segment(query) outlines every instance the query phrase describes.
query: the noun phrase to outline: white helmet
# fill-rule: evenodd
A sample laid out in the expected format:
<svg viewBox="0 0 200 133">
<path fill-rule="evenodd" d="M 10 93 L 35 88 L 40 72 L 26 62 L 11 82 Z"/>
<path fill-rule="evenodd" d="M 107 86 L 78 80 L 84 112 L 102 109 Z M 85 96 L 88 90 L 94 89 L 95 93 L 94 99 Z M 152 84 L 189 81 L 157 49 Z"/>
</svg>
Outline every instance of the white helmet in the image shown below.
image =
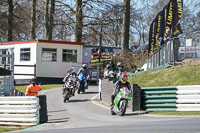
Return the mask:
<svg viewBox="0 0 200 133">
<path fill-rule="evenodd" d="M 119 62 L 118 61 L 117 66 L 121 66 L 121 62 Z"/>
<path fill-rule="evenodd" d="M 82 65 L 83 68 L 87 68 L 87 65 L 85 64 Z"/>
</svg>

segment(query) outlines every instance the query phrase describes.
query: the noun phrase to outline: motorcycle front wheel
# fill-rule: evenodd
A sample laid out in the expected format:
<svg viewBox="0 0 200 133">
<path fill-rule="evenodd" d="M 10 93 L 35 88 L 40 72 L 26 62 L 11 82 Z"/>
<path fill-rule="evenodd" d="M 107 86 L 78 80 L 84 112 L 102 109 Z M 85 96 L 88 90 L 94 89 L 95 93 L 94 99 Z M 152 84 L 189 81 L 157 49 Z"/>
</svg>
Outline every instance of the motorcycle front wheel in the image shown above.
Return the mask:
<svg viewBox="0 0 200 133">
<path fill-rule="evenodd" d="M 121 107 L 119 107 L 119 115 L 122 116 L 124 115 L 126 111 L 127 103 L 125 101 L 121 101 L 122 103 L 121 102 Z"/>
<path fill-rule="evenodd" d="M 68 101 L 70 96 L 69 95 L 69 91 L 67 90 L 65 90 L 64 95 L 64 104 L 67 100 Z"/>
</svg>

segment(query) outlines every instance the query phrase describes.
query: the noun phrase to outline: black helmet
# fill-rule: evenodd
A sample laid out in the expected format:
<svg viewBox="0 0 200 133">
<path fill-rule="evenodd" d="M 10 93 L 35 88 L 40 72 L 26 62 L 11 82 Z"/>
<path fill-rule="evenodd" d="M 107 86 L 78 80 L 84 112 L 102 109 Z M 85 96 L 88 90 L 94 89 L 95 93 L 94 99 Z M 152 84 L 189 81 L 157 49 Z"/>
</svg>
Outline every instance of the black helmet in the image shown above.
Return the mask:
<svg viewBox="0 0 200 133">
<path fill-rule="evenodd" d="M 33 77 L 30 81 L 30 83 L 36 83 L 36 79 L 34 78 Z"/>
</svg>

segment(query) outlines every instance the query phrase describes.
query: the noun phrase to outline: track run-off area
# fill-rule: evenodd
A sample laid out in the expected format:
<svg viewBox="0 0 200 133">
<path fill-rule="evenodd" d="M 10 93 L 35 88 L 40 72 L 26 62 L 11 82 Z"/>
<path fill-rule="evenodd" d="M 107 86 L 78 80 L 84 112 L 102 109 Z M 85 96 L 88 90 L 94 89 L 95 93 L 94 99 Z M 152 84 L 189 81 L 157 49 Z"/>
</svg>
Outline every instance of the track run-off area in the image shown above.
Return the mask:
<svg viewBox="0 0 200 133">
<path fill-rule="evenodd" d="M 114 115 L 113 117 L 110 113 L 110 110 L 108 104 L 103 104 L 99 101 L 97 96 L 99 91 L 98 86 L 89 86 L 85 93 L 81 94 L 76 93 L 74 97 L 71 97 L 69 102 L 63 103 L 62 88 L 57 88 L 45 91 L 41 93 L 47 96 L 48 122 L 34 127 L 23 130 L 17 132 L 26 132 L 49 133 L 91 133 L 137 133 L 172 133 L 196 133 L 200 132 L 200 116 L 166 116 L 152 115 L 141 113 L 132 112 L 128 109 L 125 116 L 120 116 Z"/>
</svg>

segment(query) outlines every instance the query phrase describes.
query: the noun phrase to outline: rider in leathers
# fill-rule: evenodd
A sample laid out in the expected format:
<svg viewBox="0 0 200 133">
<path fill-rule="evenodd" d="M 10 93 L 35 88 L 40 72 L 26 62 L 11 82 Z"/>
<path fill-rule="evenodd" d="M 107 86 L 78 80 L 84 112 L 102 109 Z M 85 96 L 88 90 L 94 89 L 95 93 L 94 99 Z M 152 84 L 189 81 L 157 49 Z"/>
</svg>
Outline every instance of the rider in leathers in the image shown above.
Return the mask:
<svg viewBox="0 0 200 133">
<path fill-rule="evenodd" d="M 116 71 L 116 67 L 114 63 L 112 62 L 114 61 L 110 61 L 108 65 L 106 67 L 104 71 L 109 70 L 111 70 Z"/>
<path fill-rule="evenodd" d="M 119 63 L 118 61 L 116 69 L 117 73 L 121 72 L 125 72 L 125 70 L 120 61 Z"/>
<path fill-rule="evenodd" d="M 87 78 L 86 80 L 87 84 L 86 89 L 88 89 L 88 84 L 90 75 L 89 77 L 89 69 L 88 69 L 86 64 L 84 64 L 83 63 L 82 68 L 81 67 L 77 74 L 78 75 L 82 73 L 83 76 L 84 74 Z"/>
<path fill-rule="evenodd" d="M 116 96 L 120 90 L 120 88 L 127 87 L 130 91 L 131 89 L 130 83 L 126 80 L 128 80 L 127 73 L 126 75 L 125 73 L 121 75 L 121 80 L 118 80 L 115 84 L 115 85 L 111 98 L 111 106 L 115 105 L 113 104 L 114 102 L 114 100 Z"/>
<path fill-rule="evenodd" d="M 75 73 L 75 68 L 74 67 L 70 67 L 69 72 L 68 70 L 67 76 L 64 77 L 63 81 L 65 84 L 66 80 L 67 82 L 70 77 L 71 76 L 76 78 L 77 76 L 76 71 Z M 73 89 L 72 94 L 74 97 L 76 89 Z"/>
<path fill-rule="evenodd" d="M 75 68 L 71 67 L 70 66 L 69 72 L 68 70 L 67 76 L 64 77 L 63 82 L 65 82 L 70 78 L 68 77 L 72 76 L 76 77 L 77 75 L 75 71 Z"/>
</svg>

